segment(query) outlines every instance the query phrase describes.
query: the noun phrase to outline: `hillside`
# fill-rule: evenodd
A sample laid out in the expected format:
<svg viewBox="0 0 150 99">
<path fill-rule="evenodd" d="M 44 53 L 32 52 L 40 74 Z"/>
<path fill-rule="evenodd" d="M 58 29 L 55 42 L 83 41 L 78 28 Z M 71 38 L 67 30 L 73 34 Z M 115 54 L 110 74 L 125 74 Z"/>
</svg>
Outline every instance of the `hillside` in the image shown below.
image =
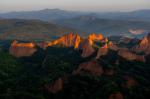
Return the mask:
<svg viewBox="0 0 150 99">
<path fill-rule="evenodd" d="M 68 19 L 57 20 L 57 22 L 56 23 L 61 25 L 64 26 L 65 26 L 78 29 L 79 30 L 81 30 L 87 32 L 96 32 L 100 33 L 98 32 L 104 33 L 104 35 L 121 35 L 119 34 L 124 35 L 130 35 L 131 33 L 130 34 L 129 30 L 134 29 L 139 29 L 146 30 L 144 31 L 150 30 L 150 22 L 137 21 L 133 21 L 117 20 L 109 19 L 103 18 L 105 19 L 100 18 L 90 15 L 85 15 L 87 16 L 82 16 L 74 18 Z"/>
<path fill-rule="evenodd" d="M 150 31 L 150 20 L 149 22 L 150 16 L 149 14 L 150 10 L 148 9 L 140 10 L 128 12 L 86 12 L 74 11 L 70 11 L 58 9 L 43 9 L 45 10 L 29 11 L 10 12 L 8 13 L 0 13 L 0 18 L 13 19 L 18 19 L 35 20 L 40 20 L 48 22 L 50 22 L 73 28 L 75 28 L 81 31 L 88 32 L 101 32 L 106 33 L 103 35 L 117 35 L 121 34 L 122 35 L 126 34 L 128 36 L 140 37 L 140 38 L 146 35 L 148 33 L 145 33 Z M 141 35 L 138 35 L 130 34 L 129 30 L 144 31 L 144 32 L 144 34 L 140 33 L 137 33 Z"/>
<path fill-rule="evenodd" d="M 124 47 L 119 46 L 119 44 L 115 44 L 106 37 L 101 34 L 90 34 L 88 37 L 80 38 L 79 46 L 77 48 L 73 48 L 80 36 L 76 34 L 71 33 L 60 37 L 60 38 L 53 41 L 52 42 L 58 41 L 58 43 L 53 44 L 43 49 L 37 46 L 30 42 L 17 42 L 15 41 L 10 44 L 10 52 L 2 49 L 0 51 L 0 99 L 63 99 L 113 99 L 146 99 L 149 97 L 150 87 L 150 71 L 150 55 L 145 53 L 140 54 L 133 51 L 149 51 L 150 45 L 150 34 L 146 36 L 139 42 L 132 44 L 130 43 L 135 41 L 135 39 L 127 41 L 128 37 L 122 41 L 127 43 L 125 44 L 119 41 Z M 30 52 L 33 48 L 37 50 L 33 53 Z M 132 47 L 137 49 L 132 51 Z M 21 56 L 17 57 L 19 56 L 15 54 L 20 54 Z M 126 45 L 131 45 L 130 48 Z"/>
<path fill-rule="evenodd" d="M 49 40 L 57 38 L 57 37 L 69 32 L 76 31 L 73 29 L 64 27 L 54 24 L 50 23 L 37 20 L 29 20 L 13 19 L 1 19 L 0 22 L 0 39 L 5 40 L 9 40 L 7 39 L 13 40 L 11 39 L 24 40 L 32 41 L 39 40 Z"/>
<path fill-rule="evenodd" d="M 127 20 L 142 21 L 149 21 L 150 23 L 149 18 L 150 20 L 150 9 L 144 9 L 140 10 L 137 10 L 129 12 L 111 12 L 99 13 L 95 13 L 97 17 L 98 16 L 100 18 L 112 19 L 119 20 Z"/>
</svg>

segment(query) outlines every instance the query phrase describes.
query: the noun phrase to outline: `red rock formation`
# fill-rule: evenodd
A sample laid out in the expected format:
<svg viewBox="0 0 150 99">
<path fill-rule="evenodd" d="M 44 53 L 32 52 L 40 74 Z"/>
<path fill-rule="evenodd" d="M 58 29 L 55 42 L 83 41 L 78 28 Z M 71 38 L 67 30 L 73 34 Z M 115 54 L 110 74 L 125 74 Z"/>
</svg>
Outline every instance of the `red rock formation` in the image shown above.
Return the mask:
<svg viewBox="0 0 150 99">
<path fill-rule="evenodd" d="M 127 60 L 132 61 L 136 60 L 134 61 L 137 61 L 145 62 L 145 59 L 143 55 L 137 55 L 131 52 L 127 49 L 121 49 L 118 51 L 118 55 L 126 59 Z"/>
<path fill-rule="evenodd" d="M 103 74 L 103 70 L 102 66 L 99 65 L 96 60 L 91 60 L 93 61 L 85 62 L 79 65 L 78 69 L 74 71 L 74 74 L 80 74 L 81 71 L 84 71 L 89 73 L 94 76 L 101 76 Z"/>
<path fill-rule="evenodd" d="M 62 78 L 60 78 L 58 79 L 51 84 L 49 85 L 45 85 L 45 87 L 48 91 L 52 93 L 56 93 L 62 90 L 63 88 L 64 82 Z"/>
<path fill-rule="evenodd" d="M 77 34 L 70 33 L 68 34 L 67 34 L 63 36 L 58 39 L 48 43 L 47 46 L 51 46 L 59 44 L 61 44 L 67 47 L 74 46 L 74 48 L 78 48 L 78 47 L 80 43 L 81 37 Z"/>
<path fill-rule="evenodd" d="M 21 57 L 30 56 L 35 52 L 38 50 L 35 48 L 35 44 L 33 43 L 18 43 L 17 41 L 13 41 L 13 43 L 12 43 L 10 48 L 9 49 L 9 53 L 14 56 L 17 57 Z"/>
<path fill-rule="evenodd" d="M 104 39 L 103 35 L 101 34 L 97 34 L 93 33 L 89 35 L 88 38 L 90 44 L 93 45 L 94 43 L 94 41 L 100 41 Z"/>
<path fill-rule="evenodd" d="M 149 32 L 148 36 L 144 37 L 138 45 L 134 47 L 133 48 L 132 50 L 138 53 L 142 52 L 146 54 L 146 55 L 150 54 L 150 34 Z"/>
<path fill-rule="evenodd" d="M 73 48 L 78 48 L 79 45 L 81 41 L 81 37 L 77 34 L 76 34 L 71 33 L 67 34 L 63 36 L 58 39 L 48 43 L 47 46 L 51 46 L 59 44 L 61 44 L 68 47 L 73 46 L 75 47 Z M 89 35 L 87 39 L 88 39 L 90 44 L 93 45 L 94 41 L 101 41 L 103 39 L 103 35 L 101 34 L 95 34 L 93 33 Z"/>
<path fill-rule="evenodd" d="M 120 48 L 111 42 L 109 42 L 108 47 L 109 45 L 109 49 L 116 51 L 118 51 Z"/>
<path fill-rule="evenodd" d="M 108 42 L 108 41 L 107 37 L 104 42 L 102 42 L 106 44 L 99 48 L 99 49 L 97 53 L 96 59 L 98 59 L 102 56 L 107 55 L 107 54 L 109 50 L 110 49 L 116 51 L 118 51 L 120 48 L 116 46 L 116 45 L 111 42 Z"/>
<path fill-rule="evenodd" d="M 39 42 L 41 43 L 37 43 L 37 47 L 38 46 L 41 48 L 46 49 L 47 45 L 47 43 L 45 42 Z"/>
<path fill-rule="evenodd" d="M 96 59 L 100 58 L 102 56 L 106 55 L 108 52 L 108 44 L 106 43 L 105 45 L 100 48 L 99 49 L 97 54 Z"/>
<path fill-rule="evenodd" d="M 79 49 L 82 49 L 82 57 L 88 57 L 92 55 L 95 51 L 95 49 L 93 47 L 95 41 L 102 41 L 104 38 L 102 34 L 95 34 L 93 33 L 89 35 L 87 39 L 84 39 L 80 40 Z"/>
<path fill-rule="evenodd" d="M 123 95 L 121 94 L 123 93 L 117 92 L 112 94 L 111 94 L 108 99 L 124 99 Z"/>
<path fill-rule="evenodd" d="M 87 39 L 85 39 L 81 41 L 79 47 L 80 50 L 81 48 L 82 52 L 81 56 L 84 57 L 88 57 L 92 55 L 94 55 L 92 54 L 96 51 L 95 50 Z"/>
<path fill-rule="evenodd" d="M 71 33 L 67 34 L 63 36 L 58 39 L 51 42 L 48 42 L 47 47 L 50 46 L 59 45 L 57 44 L 63 45 L 67 47 L 74 46 L 75 49 L 81 49 L 82 51 L 82 57 L 88 57 L 92 55 L 95 51 L 93 47 L 92 47 L 94 43 L 94 41 L 100 41 L 104 39 L 103 35 L 101 34 L 95 34 L 93 33 L 88 36 L 88 38 L 83 39 L 77 34 L 76 34 Z"/>
<path fill-rule="evenodd" d="M 16 47 L 27 47 L 31 48 L 35 47 L 35 44 L 31 43 L 18 43 L 18 41 L 14 40 L 11 45 L 11 46 Z"/>
</svg>

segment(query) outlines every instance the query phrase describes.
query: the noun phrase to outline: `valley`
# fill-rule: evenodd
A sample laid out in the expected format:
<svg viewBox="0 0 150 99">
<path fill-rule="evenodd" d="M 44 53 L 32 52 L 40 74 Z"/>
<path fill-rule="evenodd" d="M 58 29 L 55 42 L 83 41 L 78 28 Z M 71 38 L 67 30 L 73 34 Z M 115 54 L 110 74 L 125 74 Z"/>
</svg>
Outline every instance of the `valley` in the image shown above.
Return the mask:
<svg viewBox="0 0 150 99">
<path fill-rule="evenodd" d="M 150 65 L 149 61 L 150 57 L 149 52 L 150 54 L 150 34 L 146 35 L 143 39 L 129 39 L 127 43 L 127 38 L 119 38 L 119 40 L 116 39 L 111 41 L 112 38 L 108 38 L 100 34 L 92 33 L 85 37 L 82 37 L 78 34 L 72 32 L 59 37 L 60 38 L 47 42 L 35 42 L 25 41 L 27 42 L 13 40 L 8 43 L 1 45 L 0 54 L 0 77 L 1 81 L 0 86 L 0 98 L 5 99 L 3 98 L 9 99 L 17 97 L 17 98 L 46 99 L 64 99 L 68 98 L 75 99 L 95 99 L 99 98 L 106 99 L 144 99 L 149 96 L 150 89 L 149 76 Z"/>
</svg>

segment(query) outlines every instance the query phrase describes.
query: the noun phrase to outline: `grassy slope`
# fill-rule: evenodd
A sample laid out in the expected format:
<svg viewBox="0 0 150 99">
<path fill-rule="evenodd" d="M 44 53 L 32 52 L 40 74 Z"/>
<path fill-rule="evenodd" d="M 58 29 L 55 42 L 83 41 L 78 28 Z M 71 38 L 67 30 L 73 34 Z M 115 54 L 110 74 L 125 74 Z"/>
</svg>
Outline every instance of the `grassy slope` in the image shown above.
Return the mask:
<svg viewBox="0 0 150 99">
<path fill-rule="evenodd" d="M 75 31 L 75 30 L 70 28 L 62 27 L 61 26 L 50 23 L 37 20 L 28 20 L 12 19 L 2 19 L 4 20 L 0 20 L 0 39 L 6 40 L 7 39 L 11 39 L 28 40 L 50 40 L 62 35 L 69 32 Z"/>
</svg>

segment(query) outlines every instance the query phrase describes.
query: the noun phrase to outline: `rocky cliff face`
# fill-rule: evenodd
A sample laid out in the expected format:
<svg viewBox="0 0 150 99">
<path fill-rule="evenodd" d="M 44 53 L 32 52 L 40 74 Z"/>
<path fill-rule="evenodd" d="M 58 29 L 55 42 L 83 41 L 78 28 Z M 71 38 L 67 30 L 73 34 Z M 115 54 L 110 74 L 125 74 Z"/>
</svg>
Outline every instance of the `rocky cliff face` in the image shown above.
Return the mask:
<svg viewBox="0 0 150 99">
<path fill-rule="evenodd" d="M 9 49 L 9 53 L 14 56 L 17 57 L 23 57 L 30 56 L 35 52 L 38 50 L 35 48 L 35 44 L 33 43 L 18 43 L 17 41 L 13 41 L 13 43 L 12 43 L 10 48 Z"/>
<path fill-rule="evenodd" d="M 118 51 L 118 55 L 126 59 L 126 60 L 133 61 L 138 61 L 145 62 L 145 59 L 143 55 L 137 55 L 133 53 L 127 49 L 121 49 Z"/>
<path fill-rule="evenodd" d="M 150 54 L 150 33 L 145 37 L 144 37 L 138 45 L 134 46 L 132 50 L 138 53 L 144 53 L 146 55 Z"/>
<path fill-rule="evenodd" d="M 83 51 L 82 52 L 81 56 L 84 57 L 88 57 L 92 55 L 95 51 L 95 49 L 93 47 L 94 42 L 97 41 L 102 41 L 104 38 L 102 34 L 93 34 L 95 33 L 90 34 L 87 38 L 81 38 L 78 34 L 71 33 L 67 34 L 53 41 L 46 43 L 44 42 L 35 44 L 40 47 L 45 49 L 50 46 L 61 45 L 68 47 L 72 47 L 72 45 L 75 49 L 79 49 Z M 33 54 L 36 51 L 35 46 L 36 45 L 32 43 L 19 43 L 16 41 L 14 41 L 11 45 L 10 49 L 10 53 L 14 56 L 18 57 L 29 56 Z"/>
<path fill-rule="evenodd" d="M 100 58 L 102 56 L 106 55 L 108 52 L 108 44 L 106 44 L 100 48 L 99 49 L 97 54 L 96 59 Z"/>
<path fill-rule="evenodd" d="M 107 54 L 110 49 L 116 51 L 120 50 L 119 49 L 119 47 L 118 47 L 111 42 L 108 42 L 108 38 L 107 41 L 106 39 L 104 43 L 106 43 L 101 47 L 99 49 L 97 53 L 96 59 L 98 59 L 102 56 L 108 55 Z"/>
<path fill-rule="evenodd" d="M 48 43 L 47 46 L 51 46 L 59 44 L 61 44 L 68 47 L 73 46 L 76 48 L 78 48 L 79 45 L 82 41 L 82 39 L 78 34 L 70 33 L 68 34 L 67 34 L 63 36 L 58 39 Z M 88 38 L 84 38 L 84 39 L 88 39 L 89 42 L 92 46 L 94 42 L 95 41 L 101 41 L 103 39 L 103 35 L 101 34 L 95 34 L 93 33 L 89 35 Z"/>
<path fill-rule="evenodd" d="M 103 73 L 104 72 L 102 66 L 99 65 L 96 60 L 92 60 L 88 62 L 85 62 L 79 65 L 78 69 L 74 71 L 74 74 L 79 74 L 83 71 L 87 72 L 95 76 L 101 76 Z"/>
<path fill-rule="evenodd" d="M 104 39 L 103 35 L 101 34 L 95 34 L 93 33 L 89 35 L 88 38 L 82 39 L 80 43 L 79 49 L 83 50 L 82 51 L 82 57 L 88 57 L 92 55 L 95 51 L 95 49 L 93 47 L 95 41 L 100 42 Z"/>
<path fill-rule="evenodd" d="M 94 41 L 102 41 L 104 38 L 102 34 L 97 34 L 93 33 L 89 35 L 88 38 L 89 41 L 92 46 L 94 43 Z"/>
<path fill-rule="evenodd" d="M 102 56 L 107 55 L 107 54 L 110 49 L 116 51 L 118 51 L 118 55 L 130 61 L 134 61 L 133 60 L 145 62 L 145 60 L 144 56 L 140 55 L 136 55 L 136 54 L 131 52 L 131 51 L 127 49 L 123 49 L 118 47 L 106 38 L 104 38 L 102 34 L 93 34 L 95 33 L 90 34 L 87 38 L 81 38 L 78 34 L 70 33 L 60 37 L 60 38 L 53 41 L 46 43 L 42 43 L 38 45 L 44 48 L 47 48 L 49 46 L 59 45 L 59 44 L 67 47 L 71 47 L 72 46 L 76 49 L 82 50 L 81 51 L 81 56 L 85 58 L 86 57 L 92 56 L 95 53 L 97 53 L 96 58 L 97 59 L 98 59 Z M 11 45 L 10 49 L 9 50 L 10 54 L 12 54 L 14 56 L 19 57 L 30 56 L 35 52 L 36 52 L 35 44 L 33 43 L 19 43 L 16 41 L 14 41 Z M 149 54 L 150 52 L 150 34 L 142 40 L 141 40 L 140 44 L 133 48 L 134 51 L 137 52 L 146 52 L 144 53 Z M 100 46 L 97 52 L 96 52 L 95 48 L 93 46 L 95 45 L 95 41 L 101 42 L 103 44 L 101 48 Z"/>
<path fill-rule="evenodd" d="M 87 39 L 85 39 L 81 41 L 78 49 L 82 50 L 81 51 L 81 56 L 84 57 L 88 57 L 92 55 L 94 55 L 92 54 L 96 51 L 95 50 Z"/>
<path fill-rule="evenodd" d="M 127 60 L 132 61 L 138 61 L 145 62 L 145 58 L 144 55 L 138 55 L 132 52 L 130 49 L 126 48 L 121 48 L 117 46 L 111 42 L 105 41 L 105 44 L 101 47 L 99 49 L 97 53 L 96 59 L 98 59 L 102 56 L 104 56 L 108 54 L 109 50 L 112 50 L 118 52 L 118 55 Z"/>
<path fill-rule="evenodd" d="M 70 33 L 68 34 L 67 34 L 63 36 L 58 39 L 48 43 L 47 46 L 52 46 L 57 45 L 61 44 L 59 45 L 65 45 L 63 46 L 69 47 L 73 46 L 75 49 L 79 49 L 83 51 L 82 52 L 81 56 L 84 57 L 88 57 L 92 55 L 95 51 L 93 47 L 92 47 L 95 41 L 102 41 L 104 38 L 102 34 L 93 34 L 95 33 L 90 34 L 87 38 L 81 38 L 78 34 Z"/>
<path fill-rule="evenodd" d="M 70 34 L 67 34 L 63 36 L 58 39 L 48 43 L 47 46 L 52 46 L 60 44 L 66 46 L 67 47 L 74 46 L 74 48 L 78 48 L 79 44 L 80 44 L 81 38 L 78 34 L 68 33 Z"/>
</svg>

